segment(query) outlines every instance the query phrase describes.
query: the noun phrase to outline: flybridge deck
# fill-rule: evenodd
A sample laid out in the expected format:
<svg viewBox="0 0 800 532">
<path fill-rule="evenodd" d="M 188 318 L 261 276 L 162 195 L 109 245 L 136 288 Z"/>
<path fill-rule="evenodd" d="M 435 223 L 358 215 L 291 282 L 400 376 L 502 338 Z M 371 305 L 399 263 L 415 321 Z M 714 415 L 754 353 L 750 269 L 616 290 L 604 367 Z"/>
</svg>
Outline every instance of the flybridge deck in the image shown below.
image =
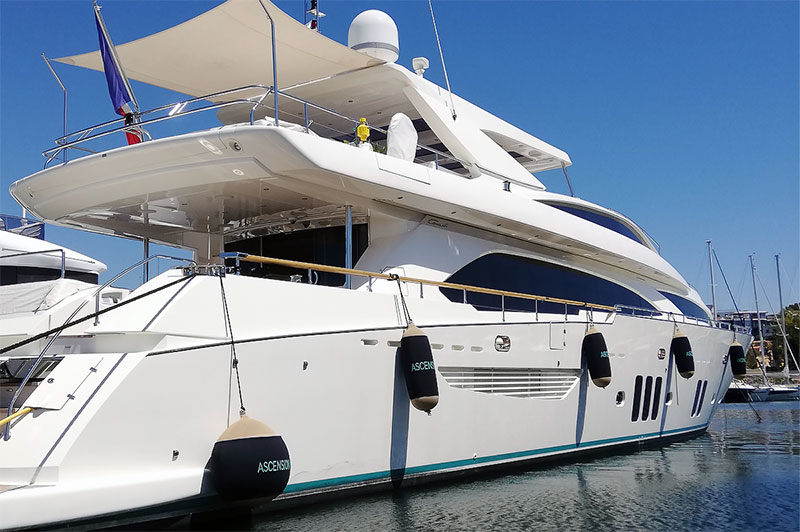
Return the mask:
<svg viewBox="0 0 800 532">
<path fill-rule="evenodd" d="M 340 115 L 336 117 L 317 108 L 305 109 L 305 102 L 280 100 L 280 118 L 296 121 L 308 110 L 307 120 L 315 122 L 314 132 L 333 137 L 353 132 L 351 117 L 366 117 L 370 124 L 385 126 L 394 113 L 403 112 L 413 120 L 424 119 L 433 135 L 457 158 L 470 164 L 470 176 L 480 175 L 480 168 L 542 187 L 529 173 L 571 164 L 566 154 L 463 100 L 455 97 L 459 120 L 453 119 L 446 91 L 407 70 L 359 52 L 329 39 L 297 22 L 268 1 L 247 0 L 227 2 L 180 25 L 117 47 L 118 55 L 127 75 L 132 79 L 219 103 L 235 99 L 256 101 L 265 93 L 262 87 L 274 86 L 284 92 L 313 102 Z M 103 61 L 99 51 L 56 59 L 64 63 L 102 71 Z M 249 108 L 240 114 L 225 112 L 221 117 L 224 123 L 241 122 L 249 116 Z M 232 97 L 226 92 L 237 87 L 250 87 Z M 519 168 L 513 157 L 519 158 L 525 168 Z M 271 97 L 263 102 L 266 109 L 272 104 Z"/>
<path fill-rule="evenodd" d="M 225 241 L 284 220 L 310 219 L 350 204 L 362 213 L 377 212 L 412 220 L 428 215 L 557 250 L 649 278 L 663 286 L 686 294 L 686 284 L 677 272 L 658 256 L 650 239 L 629 219 L 584 201 L 562 196 L 556 200 L 530 172 L 565 167 L 571 163 L 567 154 L 530 135 L 402 67 L 374 59 L 321 36 L 269 5 L 254 0 L 226 3 L 183 24 L 119 47 L 119 55 L 132 78 L 198 96 L 137 114 L 147 139 L 160 122 L 211 110 L 226 125 L 208 130 L 161 138 L 72 160 L 19 181 L 10 187 L 13 196 L 29 210 L 55 223 L 197 249 L 201 260 L 214 261 Z M 56 147 L 45 152 L 50 164 L 90 145 L 95 140 L 125 130 L 124 118 L 87 128 L 57 139 Z M 382 153 L 390 142 L 387 124 L 398 113 L 409 118 L 417 136 L 408 161 Z M 219 71 L 209 66 L 223 60 L 229 41 L 217 49 L 207 30 L 210 24 L 224 28 L 233 21 L 245 30 L 226 35 L 249 53 Z M 350 144 L 359 117 L 370 124 L 370 151 Z M 99 51 L 60 60 L 93 69 L 103 68 Z M 594 211 L 623 229 L 622 233 L 568 211 Z M 191 62 L 174 61 L 190 46 L 193 51 Z M 224 83 L 252 83 L 228 90 Z M 277 79 L 285 88 L 277 91 L 269 82 Z"/>
<path fill-rule="evenodd" d="M 603 213 L 640 235 L 633 240 L 539 202 L 552 197 L 530 172 L 569 166 L 568 155 L 468 102 L 399 66 L 382 62 L 327 39 L 301 25 L 268 3 L 264 5 L 276 27 L 271 31 L 259 1 L 229 2 L 174 28 L 118 47 L 119 55 L 130 77 L 197 96 L 140 113 L 138 127 L 146 132 L 163 121 L 212 110 L 225 125 L 210 130 L 163 138 L 69 161 L 19 181 L 10 187 L 13 196 L 34 213 L 55 223 L 207 251 L 209 261 L 223 248 L 223 241 L 278 220 L 308 219 L 348 203 L 363 212 L 373 211 L 411 218 L 431 215 L 616 266 L 685 292 L 685 283 L 669 265 L 655 254 L 650 240 L 630 220 L 609 211 Z M 122 119 L 87 128 L 57 139 L 56 147 L 45 152 L 49 164 L 88 147 L 94 140 L 126 130 Z M 418 136 L 412 162 L 385 155 L 389 119 L 398 112 L 409 117 Z M 233 20 L 249 31 L 231 31 L 228 37 L 249 52 L 232 66 L 224 60 L 229 41 L 218 48 L 206 29 L 218 24 L 223 28 Z M 374 152 L 347 145 L 360 116 L 368 120 Z M 64 62 L 95 69 L 103 68 L 100 54 L 95 52 L 60 59 Z M 560 201 L 584 209 L 603 210 L 586 202 L 565 197 Z M 171 62 L 191 47 L 193 62 Z M 227 64 L 221 71 L 208 66 L 220 61 Z M 277 91 L 270 83 L 276 76 L 283 89 Z M 272 66 L 272 50 L 276 59 L 273 75 L 263 65 Z M 451 112 L 451 100 L 458 110 L 458 119 Z"/>
<path fill-rule="evenodd" d="M 453 172 L 391 157 L 284 127 L 248 124 L 157 140 L 86 157 L 36 174 L 11 185 L 12 195 L 42 218 L 97 231 L 140 237 L 204 251 L 212 238 L 212 257 L 222 250 L 222 240 L 228 232 L 240 232 L 263 215 L 300 219 L 308 213 L 345 204 L 390 215 L 418 219 L 427 214 L 440 219 L 444 227 L 453 222 L 562 251 L 654 279 L 665 286 L 680 290 L 686 287 L 679 274 L 644 241 L 636 241 L 536 200 L 540 190 L 514 186 L 508 191 L 501 180 L 488 176 L 470 180 Z"/>
</svg>

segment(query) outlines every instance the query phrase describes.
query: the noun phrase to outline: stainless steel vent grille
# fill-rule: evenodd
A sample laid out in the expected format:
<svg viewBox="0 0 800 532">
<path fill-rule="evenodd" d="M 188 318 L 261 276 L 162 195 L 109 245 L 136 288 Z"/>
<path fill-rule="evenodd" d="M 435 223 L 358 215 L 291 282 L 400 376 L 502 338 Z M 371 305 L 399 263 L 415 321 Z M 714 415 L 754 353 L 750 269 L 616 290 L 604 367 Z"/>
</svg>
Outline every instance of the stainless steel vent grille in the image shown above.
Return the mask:
<svg viewBox="0 0 800 532">
<path fill-rule="evenodd" d="M 532 368 L 456 367 L 439 367 L 438 369 L 448 384 L 453 387 L 477 392 L 503 395 L 524 398 L 553 399 L 560 399 L 567 395 L 578 381 L 580 370 Z"/>
</svg>

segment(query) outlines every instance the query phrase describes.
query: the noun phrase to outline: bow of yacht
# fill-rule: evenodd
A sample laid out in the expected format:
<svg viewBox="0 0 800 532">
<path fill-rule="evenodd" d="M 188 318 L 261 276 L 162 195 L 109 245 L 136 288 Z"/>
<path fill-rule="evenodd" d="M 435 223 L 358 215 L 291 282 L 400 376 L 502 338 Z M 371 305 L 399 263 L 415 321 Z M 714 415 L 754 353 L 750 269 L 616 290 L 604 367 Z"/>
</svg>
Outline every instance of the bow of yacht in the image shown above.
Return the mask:
<svg viewBox="0 0 800 532">
<path fill-rule="evenodd" d="M 18 344 L 0 349 L 0 356 L 47 368 L 25 377 L 0 375 L 3 387 L 22 387 L 34 378 L 33 392 L 13 399 L 0 429 L 0 527 L 48 527 L 63 522 L 123 522 L 226 506 L 242 500 L 255 507 L 346 490 L 386 488 L 578 453 L 604 452 L 703 432 L 733 377 L 729 353 L 752 342 L 749 334 L 714 321 L 698 294 L 658 252 L 656 244 L 630 218 L 583 199 L 549 192 L 532 173 L 570 166 L 569 155 L 395 63 L 383 53 L 393 45 L 390 24 L 385 46 L 340 45 L 294 21 L 268 2 L 229 1 L 177 27 L 117 47 L 130 78 L 184 92 L 190 99 L 139 113 L 136 128 L 144 130 L 189 114 L 214 113 L 223 125 L 98 152 L 61 163 L 57 157 L 133 127 L 118 120 L 66 135 L 48 152 L 48 168 L 13 183 L 10 193 L 32 213 L 51 223 L 192 249 L 195 259 L 149 280 L 117 304 L 96 311 L 80 330 L 55 330 L 40 353 Z M 86 68 L 103 69 L 99 52 L 61 59 Z M 208 40 L 210 27 L 227 37 Z"/>
</svg>

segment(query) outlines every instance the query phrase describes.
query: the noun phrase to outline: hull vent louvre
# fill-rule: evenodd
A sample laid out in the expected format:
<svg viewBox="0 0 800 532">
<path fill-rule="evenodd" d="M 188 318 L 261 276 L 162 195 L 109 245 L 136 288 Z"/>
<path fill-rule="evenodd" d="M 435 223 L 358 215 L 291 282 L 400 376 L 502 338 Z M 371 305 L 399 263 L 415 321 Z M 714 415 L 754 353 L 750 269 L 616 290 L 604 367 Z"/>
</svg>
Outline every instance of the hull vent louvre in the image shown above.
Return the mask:
<svg viewBox="0 0 800 532">
<path fill-rule="evenodd" d="M 450 387 L 469 390 L 477 392 L 504 395 L 514 397 L 558 400 L 566 396 L 579 380 L 580 370 L 538 368 L 446 367 L 440 366 L 438 369 Z"/>
</svg>

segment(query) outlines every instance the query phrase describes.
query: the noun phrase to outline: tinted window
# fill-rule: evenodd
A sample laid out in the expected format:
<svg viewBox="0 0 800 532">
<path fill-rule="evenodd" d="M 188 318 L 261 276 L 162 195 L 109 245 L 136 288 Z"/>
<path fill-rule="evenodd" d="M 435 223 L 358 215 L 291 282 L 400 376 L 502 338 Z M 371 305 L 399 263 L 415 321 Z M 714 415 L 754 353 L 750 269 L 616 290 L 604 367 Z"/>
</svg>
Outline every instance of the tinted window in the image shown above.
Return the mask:
<svg viewBox="0 0 800 532">
<path fill-rule="evenodd" d="M 644 398 L 642 406 L 641 417 L 642 421 L 646 421 L 650 413 L 651 389 L 652 391 L 653 377 L 648 375 L 645 381 L 645 385 Z"/>
<path fill-rule="evenodd" d="M 0 266 L 0 285 L 10 285 L 59 279 L 61 276 L 61 269 L 56 269 L 35 267 L 17 266 Z M 93 284 L 97 284 L 98 280 L 98 275 L 93 273 L 65 270 L 65 278 L 77 280 Z"/>
<path fill-rule="evenodd" d="M 657 418 L 659 410 L 659 404 L 661 396 L 662 377 L 657 377 L 655 383 L 655 387 L 653 395 L 653 401 L 652 414 L 651 418 L 654 420 Z"/>
<path fill-rule="evenodd" d="M 703 380 L 702 392 L 701 390 L 700 398 L 698 403 L 696 415 L 699 416 L 701 412 L 706 392 L 708 382 L 706 379 L 704 382 Z"/>
<path fill-rule="evenodd" d="M 553 207 L 591 222 L 611 230 L 629 238 L 639 243 L 643 243 L 641 241 L 631 229 L 620 221 L 605 215 L 596 212 L 588 211 L 577 207 L 552 204 L 548 204 Z"/>
<path fill-rule="evenodd" d="M 498 253 L 483 256 L 468 264 L 448 278 L 448 282 L 549 297 L 573 300 L 610 306 L 623 305 L 649 309 L 655 309 L 648 302 L 633 292 L 615 283 L 575 270 L 541 261 L 505 254 Z M 467 292 L 467 302 L 481 310 L 501 309 L 501 296 Z M 533 300 L 505 297 L 505 310 L 533 312 L 537 307 Z M 537 311 L 551 313 L 564 313 L 564 304 L 539 301 Z M 463 302 L 463 292 L 455 289 L 440 288 L 443 294 L 452 302 Z M 571 305 L 568 310 L 575 315 L 579 309 Z"/>
<path fill-rule="evenodd" d="M 640 375 L 635 378 L 635 385 L 633 395 L 633 399 L 631 419 L 632 422 L 635 422 L 639 420 L 640 410 L 640 406 L 642 387 L 643 377 Z"/>
<path fill-rule="evenodd" d="M 702 384 L 703 381 L 698 381 L 697 383 L 695 395 L 691 413 L 691 416 L 694 416 L 697 410 L 698 402 L 701 390 Z"/>
<path fill-rule="evenodd" d="M 686 316 L 694 317 L 704 319 L 708 319 L 709 317 L 706 311 L 691 301 L 679 296 L 665 292 L 658 291 L 668 299 Z"/>
<path fill-rule="evenodd" d="M 255 255 L 335 266 L 345 267 L 345 226 L 335 226 L 325 228 L 311 229 L 263 236 L 232 242 L 225 244 L 225 251 L 237 251 Z M 241 274 L 251 276 L 287 280 L 293 275 L 300 275 L 303 283 L 308 282 L 308 270 L 288 267 L 281 265 L 240 262 Z M 354 266 L 368 246 L 368 224 L 354 224 L 352 230 L 353 245 L 352 250 L 352 262 Z M 311 276 L 315 284 L 330 286 L 342 286 L 345 282 L 345 275 L 327 272 L 317 272 Z"/>
</svg>

